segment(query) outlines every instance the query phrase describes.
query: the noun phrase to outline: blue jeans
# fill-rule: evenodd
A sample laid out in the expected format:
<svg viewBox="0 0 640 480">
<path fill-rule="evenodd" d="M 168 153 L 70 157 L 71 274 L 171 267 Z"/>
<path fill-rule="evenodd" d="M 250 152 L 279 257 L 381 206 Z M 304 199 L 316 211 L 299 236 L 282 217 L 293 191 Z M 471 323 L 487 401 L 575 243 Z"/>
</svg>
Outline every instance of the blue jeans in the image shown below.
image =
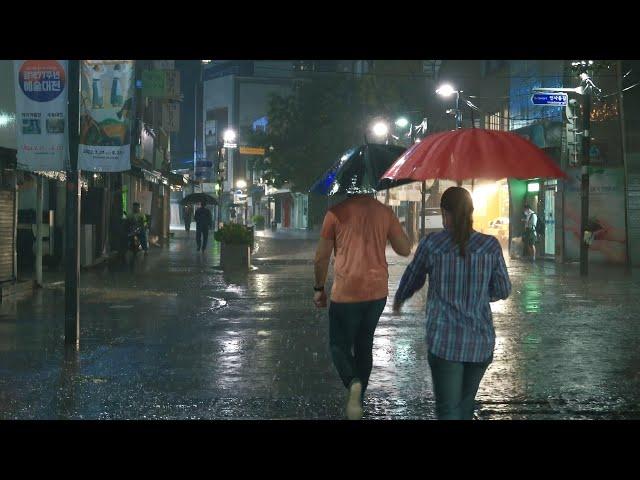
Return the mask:
<svg viewBox="0 0 640 480">
<path fill-rule="evenodd" d="M 471 362 L 459 362 L 449 361 L 436 356 L 429 352 L 428 361 L 431 369 L 436 403 L 436 415 L 439 420 L 472 420 L 475 404 L 475 397 L 481 381 L 485 372 L 493 358 L 481 363 Z"/>
</svg>

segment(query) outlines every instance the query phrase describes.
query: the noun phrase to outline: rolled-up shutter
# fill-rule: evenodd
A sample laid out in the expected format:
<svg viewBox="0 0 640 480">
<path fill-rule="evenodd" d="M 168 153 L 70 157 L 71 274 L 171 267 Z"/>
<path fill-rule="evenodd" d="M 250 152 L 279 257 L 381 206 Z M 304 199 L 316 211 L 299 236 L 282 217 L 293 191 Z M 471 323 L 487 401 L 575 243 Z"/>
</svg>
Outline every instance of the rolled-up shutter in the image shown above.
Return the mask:
<svg viewBox="0 0 640 480">
<path fill-rule="evenodd" d="M 0 190 L 0 282 L 13 280 L 15 276 L 14 267 L 15 235 L 14 221 L 15 219 L 15 212 L 14 208 L 15 193 L 10 190 Z"/>
</svg>

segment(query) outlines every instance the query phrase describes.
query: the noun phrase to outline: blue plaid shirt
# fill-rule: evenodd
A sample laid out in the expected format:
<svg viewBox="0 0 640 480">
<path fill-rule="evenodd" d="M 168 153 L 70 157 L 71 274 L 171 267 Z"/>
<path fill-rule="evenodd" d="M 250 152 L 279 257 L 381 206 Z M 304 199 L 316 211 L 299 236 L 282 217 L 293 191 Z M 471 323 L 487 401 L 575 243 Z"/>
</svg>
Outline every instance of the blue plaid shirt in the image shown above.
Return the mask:
<svg viewBox="0 0 640 480">
<path fill-rule="evenodd" d="M 511 291 L 511 286 L 500 244 L 493 236 L 472 232 L 467 244 L 464 258 L 459 255 L 459 248 L 447 230 L 431 234 L 420 242 L 413 259 L 403 275 L 395 298 L 397 303 L 402 303 L 424 285 L 428 273 L 429 285 L 426 309 L 426 338 L 429 351 L 436 356 L 447 360 L 461 362 L 483 362 L 492 357 L 495 343 L 495 334 L 489 302 L 507 298 Z"/>
</svg>

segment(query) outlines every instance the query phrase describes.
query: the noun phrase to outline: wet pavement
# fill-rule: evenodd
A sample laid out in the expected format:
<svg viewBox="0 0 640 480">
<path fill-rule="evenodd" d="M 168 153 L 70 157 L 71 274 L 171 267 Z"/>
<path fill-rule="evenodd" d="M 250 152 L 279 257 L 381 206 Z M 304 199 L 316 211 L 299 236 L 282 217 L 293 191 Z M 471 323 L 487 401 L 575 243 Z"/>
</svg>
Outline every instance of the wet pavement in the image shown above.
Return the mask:
<svg viewBox="0 0 640 480">
<path fill-rule="evenodd" d="M 53 282 L 30 298 L 0 305 L 0 419 L 343 419 L 344 390 L 329 358 L 327 313 L 312 306 L 313 251 L 316 240 L 293 234 L 257 237 L 253 272 L 231 275 L 219 271 L 219 246 L 214 243 L 204 255 L 196 252 L 194 231 L 188 240 L 178 231 L 167 249 L 152 249 L 148 257 L 138 259 L 133 271 L 121 265 L 104 266 L 81 274 L 81 340 L 79 352 L 64 352 L 64 292 L 62 283 Z M 639 275 L 627 276 L 617 269 L 593 267 L 589 279 L 580 279 L 577 266 L 544 262 L 534 265 L 514 260 L 508 263 L 514 291 L 510 299 L 493 304 L 497 341 L 493 364 L 489 368 L 479 390 L 477 416 L 481 419 L 640 419 L 640 316 Z M 365 404 L 365 419 L 434 419 L 434 402 L 424 337 L 424 306 L 426 289 L 407 302 L 402 316 L 392 316 L 389 302 L 378 326 L 374 346 L 374 367 Z M 393 295 L 408 260 L 390 254 L 390 290 Z"/>
</svg>

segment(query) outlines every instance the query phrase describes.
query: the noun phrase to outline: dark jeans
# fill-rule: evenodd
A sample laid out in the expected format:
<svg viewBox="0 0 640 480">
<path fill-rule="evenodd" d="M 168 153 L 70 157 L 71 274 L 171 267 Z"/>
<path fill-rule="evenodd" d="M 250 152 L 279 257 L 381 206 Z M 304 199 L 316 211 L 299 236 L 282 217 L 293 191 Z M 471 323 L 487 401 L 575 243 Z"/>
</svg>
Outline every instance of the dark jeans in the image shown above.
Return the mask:
<svg viewBox="0 0 640 480">
<path fill-rule="evenodd" d="M 196 228 L 196 238 L 197 248 L 198 250 L 202 249 L 203 250 L 205 249 L 207 245 L 208 235 L 209 231 L 208 228 Z"/>
<path fill-rule="evenodd" d="M 475 396 L 482 378 L 493 358 L 483 363 L 447 361 L 428 352 L 428 361 L 431 369 L 436 403 L 436 415 L 439 420 L 472 420 L 475 402 Z"/>
<path fill-rule="evenodd" d="M 189 220 L 190 221 L 185 221 L 185 229 L 188 233 L 190 231 L 191 221 Z"/>
<path fill-rule="evenodd" d="M 372 349 L 375 329 L 386 304 L 387 298 L 377 300 L 354 303 L 341 303 L 331 302 L 329 310 L 330 328 L 329 334 L 330 338 L 330 348 L 333 361 L 344 385 L 347 389 L 355 378 L 362 382 L 362 398 L 366 389 L 372 368 Z"/>
</svg>

